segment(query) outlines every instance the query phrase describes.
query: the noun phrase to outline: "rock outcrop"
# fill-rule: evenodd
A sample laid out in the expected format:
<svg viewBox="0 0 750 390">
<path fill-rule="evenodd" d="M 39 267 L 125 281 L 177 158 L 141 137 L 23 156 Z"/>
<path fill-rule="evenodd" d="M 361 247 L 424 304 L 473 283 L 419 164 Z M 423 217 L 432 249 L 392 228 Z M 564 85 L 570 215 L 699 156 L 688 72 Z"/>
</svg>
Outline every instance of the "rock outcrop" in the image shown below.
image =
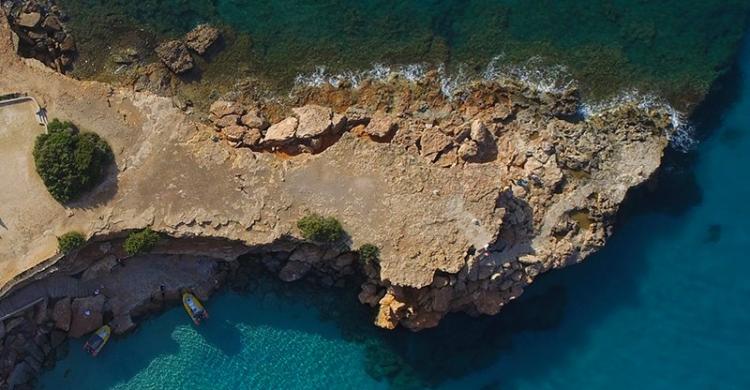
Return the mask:
<svg viewBox="0 0 750 390">
<path fill-rule="evenodd" d="M 202 24 L 197 26 L 185 35 L 185 42 L 188 47 L 200 55 L 204 55 L 209 48 L 217 41 L 221 38 L 221 34 L 218 29 L 207 24 Z"/>
<path fill-rule="evenodd" d="M 94 297 L 78 298 L 74 300 L 71 305 L 71 314 L 72 318 L 69 331 L 70 337 L 79 338 L 96 330 L 103 325 L 103 316 L 105 297 L 100 295 Z"/>
<path fill-rule="evenodd" d="M 378 271 L 363 284 L 360 301 L 378 307 L 376 325 L 391 329 L 400 324 L 415 330 L 435 326 L 447 311 L 464 311 L 475 314 L 496 314 L 541 273 L 580 261 L 603 245 L 610 232 L 613 217 L 628 190 L 646 180 L 659 165 L 670 126 L 669 112 L 659 109 L 645 109 L 625 104 L 586 119 L 573 119 L 578 104 L 574 89 L 555 94 L 534 92 L 515 84 L 495 85 L 479 82 L 466 91 L 467 99 L 445 111 L 445 102 L 429 105 L 412 89 L 413 100 L 403 99 L 385 110 L 377 106 L 384 95 L 375 93 L 375 103 L 360 98 L 355 109 L 349 108 L 340 113 L 318 102 L 295 108 L 265 131 L 259 143 L 244 145 L 237 136 L 223 135 L 236 146 L 250 146 L 254 152 L 321 153 L 321 158 L 306 163 L 317 176 L 308 179 L 321 181 L 321 168 L 340 178 L 316 185 L 289 176 L 285 179 L 317 204 L 315 190 L 341 200 L 343 195 L 368 200 L 366 214 L 344 220 L 383 249 Z M 302 279 L 312 269 L 309 263 L 290 259 L 274 265 L 283 281 Z M 216 107 L 227 107 L 221 114 L 238 116 L 247 111 L 239 102 L 219 102 Z M 356 194 L 356 182 L 370 180 L 369 189 Z M 220 120 L 213 120 L 215 130 L 224 133 Z M 341 184 L 342 193 L 325 188 Z M 353 160 L 352 164 L 340 164 L 345 159 Z M 334 95 L 331 102 L 341 101 Z"/>
<path fill-rule="evenodd" d="M 162 42 L 155 50 L 155 51 L 160 60 L 173 72 L 177 74 L 185 73 L 193 68 L 194 64 L 193 59 L 188 50 L 186 45 L 181 40 L 171 40 L 173 41 Z"/>
<path fill-rule="evenodd" d="M 76 46 L 75 39 L 66 29 L 63 23 L 66 17 L 55 4 L 54 0 L 26 0 L 6 2 L 9 20 L 14 33 L 14 51 L 26 57 L 37 59 L 49 67 L 63 73 L 71 68 L 76 55 Z"/>
<path fill-rule="evenodd" d="M 43 263 L 55 254 L 56 236 L 74 228 L 94 237 L 111 237 L 148 226 L 174 238 L 223 238 L 259 255 L 258 261 L 285 280 L 312 278 L 324 285 L 337 283 L 334 275 L 362 272 L 366 277 L 359 299 L 377 308 L 377 325 L 389 328 L 403 326 L 416 330 L 436 325 L 446 313 L 496 314 L 542 273 L 576 263 L 603 246 L 610 233 L 614 215 L 629 189 L 642 183 L 658 168 L 672 126 L 668 109 L 625 104 L 583 118 L 575 114 L 580 103 L 574 88 L 548 93 L 514 81 L 480 82 L 465 86 L 461 99 L 448 99 L 440 93 L 440 83 L 434 71 L 418 84 L 397 79 L 384 83 L 366 83 L 358 88 L 324 88 L 300 92 L 293 108 L 235 95 L 212 104 L 207 118 L 190 117 L 174 106 L 173 100 L 131 89 L 74 80 L 8 56 L 1 56 L 0 70 L 15 77 L 0 77 L 0 90 L 23 90 L 46 100 L 50 117 L 58 116 L 99 132 L 116 150 L 117 173 L 78 207 L 67 210 L 52 200 L 31 171 L 13 170 L 19 196 L 10 198 L 4 220 L 25 229 L 4 233 L 0 251 L 0 272 L 5 291 L 19 273 Z M 295 221 L 312 212 L 336 217 L 347 231 L 346 248 L 306 248 L 305 256 L 295 255 L 303 244 Z M 72 303 L 71 333 L 82 334 L 101 323 L 97 301 L 76 299 Z M 15 148 L 0 154 L 0 164 L 17 150 L 29 150 L 34 142 L 27 129 L 9 127 L 8 132 L 19 140 Z M 361 264 L 352 252 L 367 242 L 378 246 L 381 255 L 374 263 Z M 132 305 L 118 297 L 111 312 L 116 318 Z M 213 248 L 212 256 L 231 261 L 240 253 Z M 0 49 L 12 46 L 6 26 L 0 24 Z M 90 310 L 94 317 L 81 316 L 81 310 Z"/>
</svg>

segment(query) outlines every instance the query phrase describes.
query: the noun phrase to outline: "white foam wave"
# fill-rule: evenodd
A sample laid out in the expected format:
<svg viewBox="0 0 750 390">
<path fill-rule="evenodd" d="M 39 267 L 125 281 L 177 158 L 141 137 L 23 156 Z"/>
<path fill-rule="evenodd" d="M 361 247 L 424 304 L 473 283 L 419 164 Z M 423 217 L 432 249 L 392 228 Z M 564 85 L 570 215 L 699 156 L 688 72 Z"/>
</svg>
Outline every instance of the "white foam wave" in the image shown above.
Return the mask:
<svg viewBox="0 0 750 390">
<path fill-rule="evenodd" d="M 506 63 L 504 55 L 498 55 L 491 60 L 482 74 L 483 79 L 490 81 L 495 81 L 510 80 L 521 83 L 533 90 L 544 93 L 552 93 L 557 94 L 562 93 L 576 86 L 576 82 L 572 77 L 565 66 L 559 65 L 545 65 L 543 59 L 537 56 L 533 57 L 521 64 Z"/>
<path fill-rule="evenodd" d="M 533 90 L 545 93 L 560 93 L 574 86 L 575 82 L 569 74 L 564 66 L 544 66 L 541 57 L 534 57 L 522 64 L 516 64 L 504 63 L 504 56 L 500 55 L 493 58 L 480 75 L 481 79 L 488 81 L 498 81 L 511 80 L 517 83 L 521 83 Z M 320 87 L 328 85 L 338 88 L 346 83 L 357 89 L 365 79 L 377 82 L 384 82 L 394 77 L 399 77 L 414 83 L 418 83 L 424 80 L 427 74 L 428 66 L 422 63 L 410 64 L 394 67 L 376 63 L 370 69 L 357 71 L 346 71 L 339 73 L 329 73 L 325 66 L 317 66 L 313 72 L 308 74 L 298 74 L 295 79 L 295 87 Z M 437 67 L 441 92 L 449 99 L 455 98 L 472 80 L 464 65 L 460 65 L 455 71 L 449 72 L 443 63 Z"/>
<path fill-rule="evenodd" d="M 317 66 L 313 72 L 308 74 L 298 74 L 295 78 L 295 87 L 321 87 L 328 85 L 338 88 L 347 85 L 355 88 L 359 88 L 364 79 L 376 82 L 385 82 L 393 77 L 401 77 L 410 82 L 416 83 L 421 81 L 426 77 L 427 67 L 423 64 L 411 64 L 395 68 L 382 64 L 374 64 L 371 69 L 358 71 L 349 70 L 338 73 L 330 73 L 325 66 Z"/>
<path fill-rule="evenodd" d="M 481 79 L 487 81 L 519 83 L 532 90 L 541 93 L 559 94 L 576 87 L 576 82 L 570 74 L 567 68 L 561 65 L 547 66 L 541 57 L 534 57 L 521 64 L 513 64 L 505 61 L 505 55 L 498 55 L 492 59 L 480 74 Z M 694 136 L 694 129 L 684 114 L 678 111 L 665 100 L 653 94 L 645 94 L 635 90 L 629 90 L 621 93 L 610 99 L 602 101 L 581 103 L 577 113 L 586 119 L 625 105 L 635 104 L 638 108 L 646 110 L 662 109 L 669 113 L 672 126 L 667 135 L 673 149 L 686 152 L 695 148 L 697 141 Z M 377 63 L 367 70 L 355 71 L 351 70 L 338 73 L 329 73 L 324 66 L 318 66 L 312 73 L 296 75 L 295 87 L 321 87 L 328 85 L 338 88 L 347 85 L 353 88 L 359 88 L 364 80 L 376 82 L 385 82 L 395 77 L 414 83 L 419 83 L 426 78 L 428 66 L 424 64 L 411 64 L 395 67 Z M 462 93 L 471 82 L 477 79 L 471 77 L 463 64 L 454 71 L 448 71 L 445 65 L 441 64 L 437 68 L 438 81 L 441 93 L 450 100 L 462 97 Z"/>
<path fill-rule="evenodd" d="M 454 99 L 467 83 L 471 82 L 469 78 L 466 74 L 465 69 L 462 65 L 455 74 L 451 74 L 446 70 L 445 66 L 441 64 L 438 68 L 438 74 L 441 93 L 449 99 Z"/>
<path fill-rule="evenodd" d="M 664 99 L 652 94 L 643 94 L 636 90 L 632 90 L 623 92 L 608 100 L 592 103 L 583 103 L 579 106 L 578 113 L 584 118 L 589 118 L 617 108 L 626 105 L 636 105 L 639 109 L 648 110 L 664 110 L 670 116 L 671 127 L 668 131 L 667 135 L 671 147 L 676 150 L 685 153 L 695 148 L 698 143 L 694 135 L 694 126 L 690 123 L 685 114 L 676 109 Z"/>
</svg>

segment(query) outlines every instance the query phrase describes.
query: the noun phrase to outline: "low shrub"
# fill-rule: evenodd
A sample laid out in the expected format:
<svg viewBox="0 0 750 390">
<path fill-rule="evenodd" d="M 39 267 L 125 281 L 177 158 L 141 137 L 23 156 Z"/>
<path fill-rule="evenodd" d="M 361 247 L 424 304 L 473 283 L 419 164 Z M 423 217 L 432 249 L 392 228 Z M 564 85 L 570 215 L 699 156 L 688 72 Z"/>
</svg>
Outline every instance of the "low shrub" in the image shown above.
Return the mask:
<svg viewBox="0 0 750 390">
<path fill-rule="evenodd" d="M 109 164 L 113 159 L 113 154 L 108 144 L 95 133 L 81 132 L 71 122 L 64 122 L 54 119 L 49 124 L 47 133 L 41 134 L 37 137 L 33 151 L 33 155 L 37 171 L 51 195 L 62 204 L 76 199 L 86 191 L 97 185 L 103 178 Z"/>
<path fill-rule="evenodd" d="M 123 244 L 123 248 L 128 255 L 135 255 L 148 252 L 152 250 L 158 242 L 160 238 L 158 234 L 149 228 L 139 231 L 130 233 Z"/>
<path fill-rule="evenodd" d="M 339 240 L 344 235 L 344 231 L 339 221 L 332 217 L 324 217 L 317 214 L 310 214 L 300 219 L 297 223 L 297 226 L 300 230 L 304 238 L 308 240 L 322 242 L 334 242 Z"/>
<path fill-rule="evenodd" d="M 357 251 L 359 258 L 363 264 L 377 264 L 379 259 L 380 252 L 378 247 L 373 244 L 368 243 L 361 246 Z"/>
<path fill-rule="evenodd" d="M 57 238 L 58 242 L 58 248 L 61 253 L 67 254 L 81 247 L 85 244 L 86 240 L 83 234 L 79 232 L 72 231 L 64 234 Z"/>
</svg>

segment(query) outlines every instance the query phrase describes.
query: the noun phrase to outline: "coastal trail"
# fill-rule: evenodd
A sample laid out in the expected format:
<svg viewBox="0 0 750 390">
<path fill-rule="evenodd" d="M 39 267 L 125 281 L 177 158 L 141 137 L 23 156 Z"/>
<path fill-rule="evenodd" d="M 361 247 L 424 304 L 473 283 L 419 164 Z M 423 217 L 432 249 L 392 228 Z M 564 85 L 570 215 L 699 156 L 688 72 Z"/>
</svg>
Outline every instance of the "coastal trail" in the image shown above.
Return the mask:
<svg viewBox="0 0 750 390">
<path fill-rule="evenodd" d="M 61 275 L 36 281 L 22 288 L 0 301 L 0 321 L 8 318 L 31 307 L 40 302 L 46 299 L 53 299 L 65 297 L 70 297 L 74 298 L 92 295 L 98 287 L 97 280 L 81 281 L 72 277 Z"/>
</svg>

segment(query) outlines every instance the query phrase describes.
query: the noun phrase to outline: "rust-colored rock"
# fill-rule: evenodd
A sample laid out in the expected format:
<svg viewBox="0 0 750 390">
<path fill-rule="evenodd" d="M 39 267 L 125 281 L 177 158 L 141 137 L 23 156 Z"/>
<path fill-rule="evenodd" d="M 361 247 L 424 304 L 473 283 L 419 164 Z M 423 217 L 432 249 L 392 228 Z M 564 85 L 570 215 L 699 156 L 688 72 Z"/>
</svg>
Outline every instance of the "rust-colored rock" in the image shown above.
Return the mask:
<svg viewBox="0 0 750 390">
<path fill-rule="evenodd" d="M 193 50 L 200 55 L 203 55 L 220 37 L 220 31 L 216 28 L 207 24 L 202 24 L 197 26 L 185 35 L 186 46 Z"/>
<path fill-rule="evenodd" d="M 382 112 L 376 112 L 370 120 L 364 131 L 371 136 L 377 138 L 385 138 L 392 134 L 396 129 L 397 125 L 392 116 L 386 114 Z"/>
<path fill-rule="evenodd" d="M 379 302 L 379 309 L 375 321 L 375 325 L 385 329 L 395 329 L 399 323 L 406 315 L 408 311 L 407 304 L 398 300 L 392 292 L 387 292 Z"/>
<path fill-rule="evenodd" d="M 298 119 L 294 117 L 290 117 L 269 127 L 264 138 L 263 143 L 269 145 L 281 145 L 289 143 L 294 140 L 298 124 Z"/>
<path fill-rule="evenodd" d="M 222 130 L 222 134 L 226 137 L 226 139 L 232 142 L 242 142 L 247 131 L 245 127 L 238 125 L 232 125 L 227 127 Z"/>
<path fill-rule="evenodd" d="M 177 74 L 185 73 L 193 68 L 194 64 L 193 60 L 184 43 L 178 40 L 174 40 L 161 43 L 155 50 L 155 51 L 160 60 L 173 72 Z"/>
</svg>

